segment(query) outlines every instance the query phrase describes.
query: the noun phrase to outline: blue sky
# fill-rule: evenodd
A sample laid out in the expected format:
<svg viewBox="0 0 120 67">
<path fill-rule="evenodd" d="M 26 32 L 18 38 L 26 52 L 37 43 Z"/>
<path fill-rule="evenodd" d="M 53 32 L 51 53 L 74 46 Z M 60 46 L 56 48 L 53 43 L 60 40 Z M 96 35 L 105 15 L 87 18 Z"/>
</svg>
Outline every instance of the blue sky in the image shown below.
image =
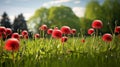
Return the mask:
<svg viewBox="0 0 120 67">
<path fill-rule="evenodd" d="M 0 0 L 0 17 L 2 15 L 5 10 L 8 14 L 10 16 L 8 17 L 12 20 L 10 21 L 13 21 L 14 17 L 21 13 L 23 13 L 26 19 L 26 20 L 30 18 L 29 17 L 33 15 L 35 10 L 41 7 L 47 7 L 48 8 L 52 6 L 56 6 L 65 5 L 71 7 L 75 14 L 79 17 L 83 17 L 84 16 L 85 8 L 86 4 L 91 0 Z M 98 0 L 100 1 L 102 0 Z"/>
</svg>

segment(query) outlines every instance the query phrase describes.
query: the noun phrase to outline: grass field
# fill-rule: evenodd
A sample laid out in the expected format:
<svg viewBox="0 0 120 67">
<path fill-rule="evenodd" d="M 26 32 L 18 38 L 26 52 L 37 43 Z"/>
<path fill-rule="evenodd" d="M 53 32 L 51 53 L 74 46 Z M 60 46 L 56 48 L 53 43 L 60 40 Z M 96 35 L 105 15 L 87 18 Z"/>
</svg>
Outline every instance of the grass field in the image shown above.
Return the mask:
<svg viewBox="0 0 120 67">
<path fill-rule="evenodd" d="M 84 39 L 81 37 L 68 37 L 68 41 L 63 44 L 59 39 L 47 38 L 43 39 L 43 38 L 33 40 L 31 39 L 21 39 L 20 42 L 20 47 L 19 51 L 15 52 L 14 56 L 14 60 L 13 60 L 11 52 L 9 52 L 5 50 L 2 48 L 4 45 L 5 41 L 1 41 L 0 54 L 0 67 L 119 67 L 120 65 L 120 38 L 117 36 L 113 35 L 113 40 L 110 42 L 106 42 L 102 41 L 102 40 L 101 36 L 93 36 L 84 38 L 85 42 L 81 41 Z"/>
</svg>

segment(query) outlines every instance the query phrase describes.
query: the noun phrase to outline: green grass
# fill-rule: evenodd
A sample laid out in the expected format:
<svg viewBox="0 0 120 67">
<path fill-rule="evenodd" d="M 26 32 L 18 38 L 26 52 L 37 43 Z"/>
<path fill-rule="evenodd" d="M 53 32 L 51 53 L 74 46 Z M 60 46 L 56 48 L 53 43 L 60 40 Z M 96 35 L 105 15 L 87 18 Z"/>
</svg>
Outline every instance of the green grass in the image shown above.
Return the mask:
<svg viewBox="0 0 120 67">
<path fill-rule="evenodd" d="M 60 41 L 60 40 L 48 38 L 44 39 L 40 38 L 41 39 L 31 40 L 30 39 L 26 40 L 22 39 L 20 42 L 20 48 L 18 52 L 15 52 L 15 63 L 13 62 L 11 52 L 9 52 L 5 50 L 0 47 L 0 67 L 119 67 L 120 65 L 120 39 L 117 37 L 113 36 L 113 38 L 112 42 L 109 43 L 102 41 L 101 36 L 97 37 L 91 36 L 93 37 L 88 37 L 86 38 L 84 43 L 80 41 L 83 39 L 81 38 L 68 38 L 68 41 L 64 43 L 64 47 L 62 44 Z M 4 46 L 4 41 L 3 44 L 2 46 Z"/>
</svg>

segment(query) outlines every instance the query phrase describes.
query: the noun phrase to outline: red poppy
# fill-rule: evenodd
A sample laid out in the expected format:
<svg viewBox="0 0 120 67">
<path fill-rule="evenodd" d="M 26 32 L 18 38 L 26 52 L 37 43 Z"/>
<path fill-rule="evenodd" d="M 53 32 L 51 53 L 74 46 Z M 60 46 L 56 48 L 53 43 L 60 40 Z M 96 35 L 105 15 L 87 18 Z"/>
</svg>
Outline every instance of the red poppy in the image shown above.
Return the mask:
<svg viewBox="0 0 120 67">
<path fill-rule="evenodd" d="M 18 33 L 13 33 L 12 36 L 12 38 L 16 38 L 16 39 L 20 40 L 20 37 Z"/>
<path fill-rule="evenodd" d="M 102 40 L 108 42 L 112 41 L 112 35 L 108 33 L 107 33 L 102 36 Z"/>
<path fill-rule="evenodd" d="M 61 38 L 62 36 L 62 32 L 59 30 L 53 30 L 52 35 L 53 38 Z"/>
<path fill-rule="evenodd" d="M 24 36 L 28 35 L 28 33 L 25 29 L 23 32 L 22 30 L 22 36 Z"/>
<path fill-rule="evenodd" d="M 43 24 L 39 29 L 45 31 L 47 30 L 47 25 Z"/>
<path fill-rule="evenodd" d="M 0 39 L 5 38 L 7 38 L 6 33 L 4 32 L 2 33 L 0 33 Z"/>
<path fill-rule="evenodd" d="M 19 35 L 20 39 L 23 39 L 23 36 L 21 35 Z"/>
<path fill-rule="evenodd" d="M 76 33 L 76 29 L 72 29 L 71 32 L 71 34 L 75 34 Z"/>
<path fill-rule="evenodd" d="M 0 33 L 2 33 L 6 32 L 6 28 L 2 26 L 0 26 Z"/>
<path fill-rule="evenodd" d="M 8 35 L 12 34 L 12 30 L 10 28 L 6 28 L 6 34 Z"/>
<path fill-rule="evenodd" d="M 84 43 L 85 41 L 85 39 L 82 39 L 81 42 Z"/>
<path fill-rule="evenodd" d="M 61 42 L 65 42 L 69 39 L 65 36 L 61 38 Z"/>
<path fill-rule="evenodd" d="M 52 31 L 52 29 L 48 29 L 47 32 L 48 34 L 52 34 L 53 29 Z"/>
<path fill-rule="evenodd" d="M 101 20 L 94 20 L 92 23 L 92 27 L 96 29 L 99 29 L 103 27 L 103 24 Z"/>
<path fill-rule="evenodd" d="M 118 27 L 115 27 L 115 33 L 120 33 L 120 26 L 116 26 Z"/>
<path fill-rule="evenodd" d="M 58 27 L 55 27 L 54 30 L 58 30 Z"/>
<path fill-rule="evenodd" d="M 2 34 L 0 32 L 0 40 L 2 38 Z"/>
<path fill-rule="evenodd" d="M 88 29 L 88 34 L 92 35 L 94 33 L 94 29 L 93 28 L 89 28 L 91 29 Z"/>
<path fill-rule="evenodd" d="M 28 35 L 22 36 L 25 38 L 23 39 L 28 39 L 29 38 Z"/>
<path fill-rule="evenodd" d="M 40 35 L 39 34 L 35 34 L 34 37 L 36 38 L 40 38 Z"/>
<path fill-rule="evenodd" d="M 5 49 L 9 51 L 18 51 L 20 46 L 19 43 L 19 41 L 18 40 L 14 38 L 11 38 L 7 40 L 5 45 Z"/>
<path fill-rule="evenodd" d="M 62 26 L 61 30 L 63 34 L 70 34 L 71 32 L 70 27 L 66 26 Z"/>
</svg>

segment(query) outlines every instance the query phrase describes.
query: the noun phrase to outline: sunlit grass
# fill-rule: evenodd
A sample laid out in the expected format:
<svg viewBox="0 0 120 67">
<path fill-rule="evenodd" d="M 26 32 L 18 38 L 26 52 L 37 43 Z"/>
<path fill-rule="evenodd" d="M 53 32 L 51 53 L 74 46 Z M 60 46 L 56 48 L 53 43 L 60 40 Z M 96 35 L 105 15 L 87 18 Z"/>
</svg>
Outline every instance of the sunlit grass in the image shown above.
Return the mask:
<svg viewBox="0 0 120 67">
<path fill-rule="evenodd" d="M 31 39 L 27 39 L 29 40 L 24 39 L 20 40 L 20 48 L 18 52 L 15 52 L 15 63 L 13 63 L 11 55 L 11 52 L 9 52 L 3 49 L 3 51 L 0 56 L 0 67 L 114 67 L 119 67 L 120 65 L 120 47 L 119 42 L 120 44 L 120 39 L 118 39 L 118 37 L 113 36 L 113 38 L 112 42 L 106 42 L 102 41 L 101 36 L 96 37 L 92 36 L 90 37 L 86 37 L 84 42 L 80 41 L 83 39 L 81 37 L 77 38 L 79 37 L 71 38 L 69 37 L 67 42 L 64 43 L 64 48 L 63 45 L 59 39 L 46 38 L 44 39 L 42 38 L 33 40 Z"/>
</svg>

